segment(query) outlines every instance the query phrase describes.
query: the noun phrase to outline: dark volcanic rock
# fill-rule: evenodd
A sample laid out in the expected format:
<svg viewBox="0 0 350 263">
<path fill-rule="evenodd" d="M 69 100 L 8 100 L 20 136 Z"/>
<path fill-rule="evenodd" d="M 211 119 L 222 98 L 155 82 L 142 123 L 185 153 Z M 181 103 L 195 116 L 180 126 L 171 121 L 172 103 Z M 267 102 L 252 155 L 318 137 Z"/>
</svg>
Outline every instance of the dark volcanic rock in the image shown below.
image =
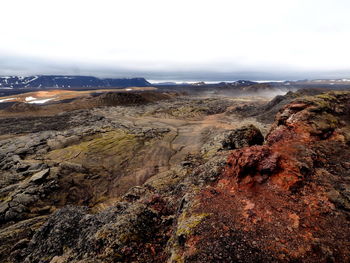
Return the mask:
<svg viewBox="0 0 350 263">
<path fill-rule="evenodd" d="M 55 256 L 63 255 L 69 248 L 71 256 L 60 257 L 67 262 L 72 262 L 79 258 L 86 262 L 113 262 L 117 261 L 122 262 L 164 262 L 165 257 L 164 250 L 166 243 L 170 236 L 168 232 L 171 225 L 172 219 L 170 215 L 174 212 L 164 200 L 156 195 L 143 196 L 143 201 L 132 204 L 125 203 L 121 203 L 116 207 L 108 209 L 102 213 L 95 215 L 88 214 L 86 209 L 74 207 L 66 207 L 54 213 L 46 223 L 39 229 L 25 249 L 12 253 L 17 256 L 22 255 L 23 262 L 49 262 Z"/>
<path fill-rule="evenodd" d="M 127 105 L 144 104 L 148 102 L 142 95 L 143 94 L 129 93 L 122 93 L 110 92 L 100 95 L 98 98 L 97 96 L 98 104 L 109 106 L 123 105 Z"/>
<path fill-rule="evenodd" d="M 222 148 L 228 150 L 237 149 L 248 146 L 257 145 L 262 145 L 264 141 L 264 138 L 260 130 L 253 125 L 247 125 L 249 126 L 244 126 L 231 132 L 226 136 L 222 142 Z"/>
<path fill-rule="evenodd" d="M 279 95 L 277 96 L 264 106 L 257 109 L 254 115 L 256 115 L 258 120 L 259 120 L 263 122 L 269 123 L 273 122 L 275 117 L 279 110 L 291 102 L 295 99 L 299 97 L 308 96 L 314 96 L 322 93 L 326 90 L 322 89 L 317 89 L 313 88 L 315 89 L 301 89 L 295 92 L 290 91 L 284 95 Z"/>
<path fill-rule="evenodd" d="M 261 122 L 266 123 L 272 123 L 276 115 L 279 111 L 281 109 L 290 103 L 294 100 L 299 97 L 308 96 L 315 96 L 326 91 L 323 89 L 318 89 L 314 88 L 312 89 L 301 89 L 294 92 L 290 91 L 283 95 L 278 95 L 265 105 L 260 106 L 256 107 L 251 105 L 245 105 L 234 109 L 234 112 L 244 117 L 254 117 Z"/>
<path fill-rule="evenodd" d="M 79 126 L 87 126 L 104 120 L 101 116 L 92 115 L 88 110 L 77 110 L 52 116 L 24 117 L 0 118 L 1 123 L 0 130 L 0 135 L 5 134 L 13 134 L 32 133 L 46 131 L 60 131 L 73 128 Z"/>
<path fill-rule="evenodd" d="M 16 103 L 7 108 L 6 107 L 6 111 L 11 112 L 25 112 L 38 111 L 40 108 L 40 106 L 26 103 L 21 102 L 17 102 L 19 103 Z"/>
<path fill-rule="evenodd" d="M 101 95 L 93 99 L 98 106 L 108 106 L 141 105 L 166 99 L 170 99 L 174 94 L 169 93 L 151 92 L 130 93 L 128 92 L 109 92 Z"/>
</svg>

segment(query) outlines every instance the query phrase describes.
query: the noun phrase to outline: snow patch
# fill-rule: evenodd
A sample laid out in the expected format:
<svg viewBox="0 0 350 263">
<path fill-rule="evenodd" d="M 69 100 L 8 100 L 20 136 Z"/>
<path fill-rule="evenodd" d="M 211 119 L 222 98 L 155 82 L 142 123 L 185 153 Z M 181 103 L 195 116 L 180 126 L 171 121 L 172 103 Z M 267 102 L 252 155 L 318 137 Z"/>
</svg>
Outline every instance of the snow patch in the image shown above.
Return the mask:
<svg viewBox="0 0 350 263">
<path fill-rule="evenodd" d="M 38 76 L 32 76 L 34 77 L 30 77 L 26 79 L 23 83 L 23 84 L 28 84 L 28 85 L 26 85 L 26 88 L 29 84 L 28 83 L 29 83 L 39 78 Z"/>
<path fill-rule="evenodd" d="M 28 102 L 28 103 L 33 104 L 42 104 L 47 102 L 53 100 L 53 98 L 48 98 L 50 99 L 46 99 L 36 100 Z"/>
<path fill-rule="evenodd" d="M 15 99 L 16 98 L 8 98 L 4 99 L 0 99 L 0 103 L 3 102 Z"/>
<path fill-rule="evenodd" d="M 30 102 L 31 101 L 36 100 L 36 98 L 31 96 L 30 97 L 26 97 L 25 100 L 26 102 Z"/>
</svg>

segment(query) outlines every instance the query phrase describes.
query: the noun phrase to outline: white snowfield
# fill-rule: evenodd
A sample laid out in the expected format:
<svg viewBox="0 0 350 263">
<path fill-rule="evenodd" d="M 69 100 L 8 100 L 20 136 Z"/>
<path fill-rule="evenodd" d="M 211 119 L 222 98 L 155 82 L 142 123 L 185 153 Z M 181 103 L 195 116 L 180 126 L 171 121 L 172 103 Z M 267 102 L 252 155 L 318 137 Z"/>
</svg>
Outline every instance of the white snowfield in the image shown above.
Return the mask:
<svg viewBox="0 0 350 263">
<path fill-rule="evenodd" d="M 42 104 L 47 102 L 53 100 L 53 98 L 47 98 L 49 99 L 34 100 L 27 103 L 34 104 Z"/>
<path fill-rule="evenodd" d="M 7 98 L 5 99 L 0 99 L 0 103 L 3 102 L 4 102 L 15 99 L 16 98 Z"/>
<path fill-rule="evenodd" d="M 30 97 L 26 97 L 25 100 L 26 102 L 30 102 L 31 101 L 36 100 L 36 98 L 31 96 Z"/>
<path fill-rule="evenodd" d="M 54 99 L 54 98 L 39 99 L 31 96 L 29 96 L 24 99 L 26 103 L 35 104 L 41 104 L 45 103 Z M 14 97 L 10 97 L 12 98 L 0 99 L 0 103 L 13 100 L 17 101 L 18 98 Z"/>
</svg>

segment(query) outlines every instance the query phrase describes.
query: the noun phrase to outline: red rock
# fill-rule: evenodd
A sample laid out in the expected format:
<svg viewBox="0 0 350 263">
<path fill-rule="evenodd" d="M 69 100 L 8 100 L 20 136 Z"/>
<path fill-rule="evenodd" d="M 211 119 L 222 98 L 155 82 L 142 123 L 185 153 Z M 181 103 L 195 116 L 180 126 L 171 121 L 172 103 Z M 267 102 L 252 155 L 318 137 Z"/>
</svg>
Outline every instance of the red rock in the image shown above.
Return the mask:
<svg viewBox="0 0 350 263">
<path fill-rule="evenodd" d="M 211 213 L 210 222 L 205 222 L 208 226 L 214 222 L 225 222 L 224 232 L 234 232 L 237 239 L 240 235 L 256 242 L 254 247 L 266 255 L 272 255 L 274 260 L 312 262 L 324 262 L 328 260 L 350 262 L 350 227 L 346 203 L 341 194 L 328 194 L 339 193 L 347 187 L 339 188 L 339 184 L 346 184 L 349 188 L 350 181 L 344 179 L 350 172 L 347 168 L 347 160 L 350 160 L 350 148 L 344 139 L 344 123 L 339 120 L 350 120 L 350 93 L 339 93 L 341 94 L 306 99 L 302 102 L 296 102 L 288 105 L 278 114 L 264 145 L 248 147 L 232 151 L 220 180 L 209 189 L 202 190 L 199 200 L 201 204 L 200 213 Z M 201 239 L 197 243 L 198 248 L 207 239 L 222 245 L 223 239 L 216 236 L 214 229 L 202 226 Z M 331 135 L 321 136 L 315 134 L 315 124 L 326 127 L 331 121 L 333 126 Z M 350 129 L 349 121 L 345 121 L 347 124 L 345 129 L 348 133 Z M 220 191 L 220 195 L 212 195 L 212 191 Z M 321 112 L 327 106 L 327 115 Z M 200 247 L 207 251 L 211 249 Z"/>
</svg>

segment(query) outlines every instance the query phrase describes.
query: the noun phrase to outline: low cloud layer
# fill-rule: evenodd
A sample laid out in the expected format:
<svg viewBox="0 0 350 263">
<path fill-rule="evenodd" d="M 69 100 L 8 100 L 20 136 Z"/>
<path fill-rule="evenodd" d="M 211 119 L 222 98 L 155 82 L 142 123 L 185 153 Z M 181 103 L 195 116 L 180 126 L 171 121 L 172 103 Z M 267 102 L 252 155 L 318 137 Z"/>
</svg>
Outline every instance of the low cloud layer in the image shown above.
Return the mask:
<svg viewBox="0 0 350 263">
<path fill-rule="evenodd" d="M 275 70 L 262 67 L 254 70 L 239 70 L 239 68 L 232 70 L 212 70 L 192 68 L 170 70 L 172 69 L 155 70 L 151 68 L 148 70 L 139 70 L 127 68 L 93 64 L 87 63 L 65 63 L 33 58 L 13 56 L 4 56 L 0 63 L 0 76 L 19 75 L 23 76 L 36 75 L 87 75 L 101 77 L 113 77 L 117 78 L 132 77 L 144 77 L 149 80 L 164 81 L 174 80 L 175 81 L 232 81 L 240 79 L 261 80 L 292 80 L 329 78 L 327 79 L 338 78 L 343 78 L 349 76 L 349 71 L 305 71 L 277 69 Z"/>
</svg>

